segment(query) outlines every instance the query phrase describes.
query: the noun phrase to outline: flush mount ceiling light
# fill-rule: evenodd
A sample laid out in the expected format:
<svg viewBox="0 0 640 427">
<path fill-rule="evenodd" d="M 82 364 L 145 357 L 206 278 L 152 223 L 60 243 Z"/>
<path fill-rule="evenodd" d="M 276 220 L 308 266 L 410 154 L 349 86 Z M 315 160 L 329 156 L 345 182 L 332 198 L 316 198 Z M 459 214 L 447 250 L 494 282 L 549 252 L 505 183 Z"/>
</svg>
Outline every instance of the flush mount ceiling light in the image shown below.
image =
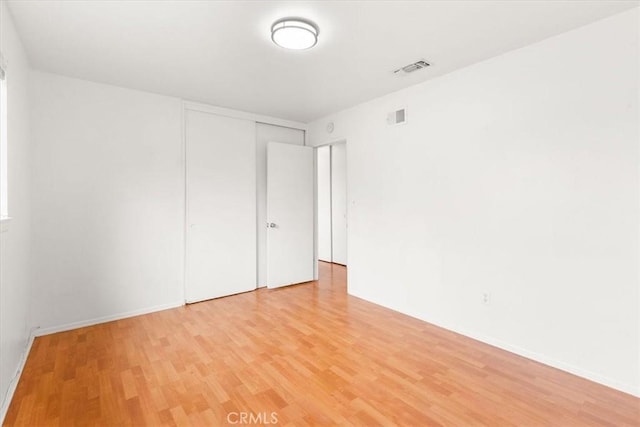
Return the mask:
<svg viewBox="0 0 640 427">
<path fill-rule="evenodd" d="M 271 37 L 274 43 L 284 48 L 295 50 L 301 50 L 308 49 L 316 45 L 318 36 L 318 27 L 310 21 L 298 18 L 284 18 L 275 22 L 271 28 Z"/>
</svg>

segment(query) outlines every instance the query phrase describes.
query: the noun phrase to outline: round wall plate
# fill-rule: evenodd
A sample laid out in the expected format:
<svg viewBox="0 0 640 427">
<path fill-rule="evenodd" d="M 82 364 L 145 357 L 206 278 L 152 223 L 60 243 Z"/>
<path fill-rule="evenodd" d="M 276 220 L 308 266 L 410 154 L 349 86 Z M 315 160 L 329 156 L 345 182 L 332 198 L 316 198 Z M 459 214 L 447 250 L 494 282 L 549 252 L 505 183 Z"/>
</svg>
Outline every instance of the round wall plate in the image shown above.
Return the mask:
<svg viewBox="0 0 640 427">
<path fill-rule="evenodd" d="M 326 130 L 328 133 L 332 133 L 334 130 L 334 124 L 333 122 L 329 122 L 326 126 Z"/>
</svg>

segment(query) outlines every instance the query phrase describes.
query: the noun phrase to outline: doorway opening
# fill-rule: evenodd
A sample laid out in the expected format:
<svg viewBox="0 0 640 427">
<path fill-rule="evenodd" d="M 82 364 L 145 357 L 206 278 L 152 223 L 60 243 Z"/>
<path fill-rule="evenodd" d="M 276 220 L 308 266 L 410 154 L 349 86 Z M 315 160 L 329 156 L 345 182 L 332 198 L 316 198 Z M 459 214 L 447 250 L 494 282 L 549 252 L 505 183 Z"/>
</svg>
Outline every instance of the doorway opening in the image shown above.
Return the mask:
<svg viewBox="0 0 640 427">
<path fill-rule="evenodd" d="M 317 148 L 317 185 L 318 197 L 317 208 L 318 230 L 318 261 L 325 262 L 347 266 L 347 196 L 346 173 L 346 142 L 340 142 Z"/>
</svg>

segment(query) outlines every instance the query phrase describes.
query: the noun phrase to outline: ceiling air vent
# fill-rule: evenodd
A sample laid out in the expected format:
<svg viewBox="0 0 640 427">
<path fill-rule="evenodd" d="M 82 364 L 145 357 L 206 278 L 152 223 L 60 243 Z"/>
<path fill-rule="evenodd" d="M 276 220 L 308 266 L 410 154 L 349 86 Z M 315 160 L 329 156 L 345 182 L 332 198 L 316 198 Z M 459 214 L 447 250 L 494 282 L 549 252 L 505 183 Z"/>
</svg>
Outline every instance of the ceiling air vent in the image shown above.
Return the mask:
<svg viewBox="0 0 640 427">
<path fill-rule="evenodd" d="M 410 73 L 430 66 L 430 64 L 423 60 L 421 60 L 416 62 L 402 67 L 394 71 L 396 74 L 402 71 L 406 73 Z"/>
</svg>

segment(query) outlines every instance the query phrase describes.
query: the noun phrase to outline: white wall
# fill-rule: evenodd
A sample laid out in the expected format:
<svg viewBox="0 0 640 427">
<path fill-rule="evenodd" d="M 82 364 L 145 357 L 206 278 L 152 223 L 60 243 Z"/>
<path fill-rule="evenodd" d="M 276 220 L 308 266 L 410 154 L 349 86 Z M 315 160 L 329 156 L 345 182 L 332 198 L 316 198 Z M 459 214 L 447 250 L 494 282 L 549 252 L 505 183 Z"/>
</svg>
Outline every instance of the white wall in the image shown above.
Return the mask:
<svg viewBox="0 0 640 427">
<path fill-rule="evenodd" d="M 331 146 L 318 147 L 316 154 L 317 164 L 316 173 L 317 171 L 317 229 L 318 251 L 318 259 L 322 261 L 332 262 L 331 219 Z"/>
<path fill-rule="evenodd" d="M 313 146 L 345 138 L 348 144 L 349 246 L 349 293 L 640 396 L 638 242 L 639 238 L 638 55 L 638 10 L 632 10 L 378 99 L 312 123 L 308 134 Z M 388 127 L 386 113 L 407 106 L 408 124 Z M 331 137 L 324 130 L 328 121 L 336 123 Z M 483 305 L 482 293 L 490 293 L 490 304 Z"/>
<path fill-rule="evenodd" d="M 297 145 L 304 145 L 305 133 L 303 130 L 284 127 L 263 123 L 256 123 L 256 134 L 257 190 L 257 223 L 258 237 L 257 241 L 258 245 L 258 287 L 262 287 L 266 286 L 267 258 L 267 232 L 266 223 L 268 222 L 267 213 L 267 144 L 269 141 L 285 143 Z"/>
<path fill-rule="evenodd" d="M 42 328 L 60 329 L 76 324 L 81 324 L 178 305 L 183 302 L 184 172 L 182 164 L 181 100 L 38 72 L 31 73 L 32 121 L 34 159 L 34 249 L 34 324 Z"/>
<path fill-rule="evenodd" d="M 8 407 L 7 393 L 15 387 L 15 377 L 26 348 L 29 335 L 30 261 L 30 217 L 31 213 L 30 192 L 30 142 L 28 104 L 28 90 L 29 64 L 5 3 L 0 1 L 0 50 L 8 61 L 7 80 L 8 100 L 8 179 L 9 215 L 14 218 L 9 222 L 1 225 L 0 240 L 0 405 L 0 423 Z"/>
</svg>

